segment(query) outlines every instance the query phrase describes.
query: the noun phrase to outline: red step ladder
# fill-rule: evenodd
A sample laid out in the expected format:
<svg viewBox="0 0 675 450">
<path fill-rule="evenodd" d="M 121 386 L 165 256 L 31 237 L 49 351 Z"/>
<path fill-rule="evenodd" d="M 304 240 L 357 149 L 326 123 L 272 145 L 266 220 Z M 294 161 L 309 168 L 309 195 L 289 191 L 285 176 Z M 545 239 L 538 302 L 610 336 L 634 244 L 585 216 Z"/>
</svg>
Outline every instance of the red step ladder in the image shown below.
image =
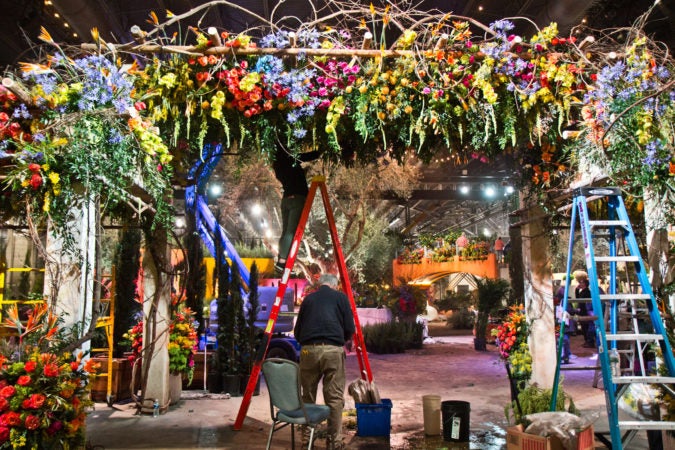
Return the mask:
<svg viewBox="0 0 675 450">
<path fill-rule="evenodd" d="M 299 247 L 312 206 L 317 188 L 320 189 L 332 240 L 340 277 L 344 291 L 350 302 L 355 324 L 355 332 L 353 337 L 354 345 L 358 360 L 361 378 L 369 382 L 374 381 L 371 370 L 348 274 L 335 223 L 333 212 L 331 207 L 325 182 L 325 177 L 317 176 L 312 179 L 309 191 L 289 253 L 286 260 L 286 265 L 280 281 L 275 299 L 264 334 L 262 350 L 256 357 L 233 429 L 237 431 L 241 429 L 260 375 L 262 364 L 265 358 L 286 289 L 290 275 L 296 259 Z"/>
</svg>

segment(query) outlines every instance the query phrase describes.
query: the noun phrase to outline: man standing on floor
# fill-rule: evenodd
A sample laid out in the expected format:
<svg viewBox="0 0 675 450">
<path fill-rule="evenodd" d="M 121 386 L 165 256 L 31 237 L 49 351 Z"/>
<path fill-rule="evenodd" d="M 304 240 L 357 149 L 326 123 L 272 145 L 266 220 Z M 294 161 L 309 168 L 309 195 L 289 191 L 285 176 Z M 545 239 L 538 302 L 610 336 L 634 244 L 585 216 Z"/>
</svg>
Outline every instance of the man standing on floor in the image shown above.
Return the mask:
<svg viewBox="0 0 675 450">
<path fill-rule="evenodd" d="M 345 353 L 344 346 L 346 342 L 350 341 L 355 331 L 353 313 L 347 296 L 336 289 L 338 285 L 337 275 L 323 274 L 319 279 L 320 286 L 318 290 L 308 295 L 301 304 L 294 331 L 295 338 L 301 343 L 300 373 L 303 401 L 315 404 L 319 381 L 323 381 L 323 401 L 330 407 L 331 413 L 328 419 L 328 449 L 337 450 L 344 448 L 342 433 L 342 416 L 344 405 L 344 391 L 346 382 Z"/>
</svg>

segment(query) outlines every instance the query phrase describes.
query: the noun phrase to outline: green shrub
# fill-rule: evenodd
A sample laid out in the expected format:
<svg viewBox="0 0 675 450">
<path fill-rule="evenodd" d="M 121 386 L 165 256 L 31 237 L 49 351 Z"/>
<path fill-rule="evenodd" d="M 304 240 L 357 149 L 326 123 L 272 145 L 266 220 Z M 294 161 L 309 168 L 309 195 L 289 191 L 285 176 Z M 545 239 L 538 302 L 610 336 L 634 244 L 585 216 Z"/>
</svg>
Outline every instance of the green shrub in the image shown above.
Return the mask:
<svg viewBox="0 0 675 450">
<path fill-rule="evenodd" d="M 474 313 L 467 308 L 461 308 L 453 311 L 447 321 L 447 325 L 453 329 L 464 330 L 469 330 L 473 329 L 475 322 L 476 317 Z"/>
<path fill-rule="evenodd" d="M 507 404 L 505 408 L 505 414 L 508 422 L 511 423 L 512 417 L 516 424 L 524 424 L 526 416 L 537 413 L 550 411 L 552 392 L 550 388 L 544 389 L 532 384 L 526 386 L 517 393 L 517 397 L 518 401 L 513 401 Z M 565 411 L 576 415 L 580 414 L 571 397 L 563 390 L 561 381 L 557 392 L 556 407 L 555 411 Z"/>
<path fill-rule="evenodd" d="M 365 325 L 362 330 L 366 347 L 369 352 L 380 354 L 397 353 L 401 353 L 408 349 L 422 347 L 424 326 L 416 322 L 408 321 L 391 321 L 388 322 L 370 325 Z"/>
</svg>

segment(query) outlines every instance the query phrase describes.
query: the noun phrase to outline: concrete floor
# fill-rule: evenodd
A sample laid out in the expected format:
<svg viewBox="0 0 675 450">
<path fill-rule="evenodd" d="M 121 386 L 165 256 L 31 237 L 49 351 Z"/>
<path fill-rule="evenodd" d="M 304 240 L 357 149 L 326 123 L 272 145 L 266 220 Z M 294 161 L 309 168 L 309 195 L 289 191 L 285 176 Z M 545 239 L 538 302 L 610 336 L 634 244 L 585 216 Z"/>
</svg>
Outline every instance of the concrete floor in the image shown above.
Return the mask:
<svg viewBox="0 0 675 450">
<path fill-rule="evenodd" d="M 505 449 L 506 421 L 503 409 L 510 397 L 508 379 L 495 347 L 490 345 L 487 352 L 477 352 L 473 349 L 472 336 L 433 337 L 434 343 L 427 344 L 421 349 L 393 355 L 369 354 L 369 360 L 373 375 L 382 398 L 390 398 L 393 404 L 391 412 L 391 433 L 389 437 L 356 437 L 356 420 L 353 401 L 348 394 L 344 424 L 348 449 L 442 449 L 463 448 L 490 450 Z M 255 450 L 264 449 L 271 424 L 268 395 L 263 383 L 260 394 L 253 397 L 242 430 L 234 431 L 232 427 L 241 404 L 241 397 L 230 398 L 201 391 L 184 391 L 182 400 L 158 418 L 147 415 L 135 415 L 133 405 L 116 404 L 111 408 L 103 403 L 97 404 L 87 420 L 88 449 L 246 449 Z M 453 445 L 439 437 L 424 436 L 422 395 L 439 394 L 442 400 L 461 400 L 470 402 L 471 444 Z M 585 417 L 599 417 L 595 423 L 595 430 L 608 430 L 603 390 L 592 387 L 593 373 L 586 371 L 569 371 L 564 373 L 564 387 Z M 593 362 L 593 350 L 585 349 L 573 337 L 573 363 L 587 365 Z M 272 449 L 290 449 L 290 431 L 285 429 L 276 433 Z M 347 356 L 348 382 L 358 378 L 358 362 L 354 353 Z M 648 449 L 645 436 L 638 435 L 626 449 Z M 325 440 L 319 440 L 314 448 L 325 449 Z"/>
</svg>

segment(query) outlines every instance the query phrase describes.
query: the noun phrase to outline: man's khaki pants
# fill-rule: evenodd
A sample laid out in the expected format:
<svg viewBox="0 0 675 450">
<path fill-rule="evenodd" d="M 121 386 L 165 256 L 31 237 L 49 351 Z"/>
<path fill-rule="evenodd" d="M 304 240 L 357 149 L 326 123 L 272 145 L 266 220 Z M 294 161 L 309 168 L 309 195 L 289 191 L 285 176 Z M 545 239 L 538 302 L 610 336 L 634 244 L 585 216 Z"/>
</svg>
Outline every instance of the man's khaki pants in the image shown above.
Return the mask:
<svg viewBox="0 0 675 450">
<path fill-rule="evenodd" d="M 339 447 L 342 442 L 342 416 L 344 405 L 344 391 L 346 382 L 345 367 L 345 354 L 343 346 L 327 345 L 306 345 L 301 348 L 300 365 L 300 372 L 303 401 L 307 403 L 316 403 L 316 399 L 319 381 L 323 381 L 323 396 L 325 404 L 330 407 L 331 411 L 328 421 L 327 431 L 329 442 Z"/>
</svg>

